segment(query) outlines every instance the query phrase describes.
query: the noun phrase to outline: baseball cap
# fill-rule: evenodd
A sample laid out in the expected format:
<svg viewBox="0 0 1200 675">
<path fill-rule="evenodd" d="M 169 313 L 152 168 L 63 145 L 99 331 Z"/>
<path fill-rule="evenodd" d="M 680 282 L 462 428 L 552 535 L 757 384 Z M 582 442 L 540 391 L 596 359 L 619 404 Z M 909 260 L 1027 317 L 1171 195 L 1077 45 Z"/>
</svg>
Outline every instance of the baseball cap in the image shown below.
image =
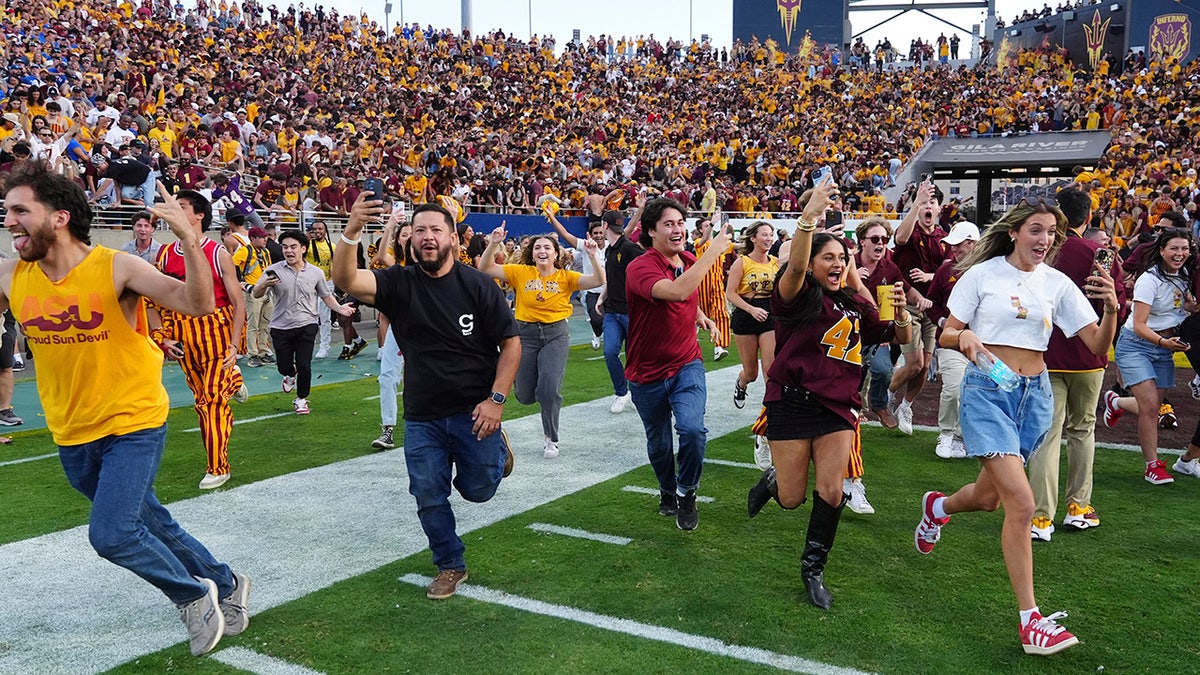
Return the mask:
<svg viewBox="0 0 1200 675">
<path fill-rule="evenodd" d="M 231 120 L 236 120 L 236 116 L 234 113 L 226 111 L 222 115 L 224 119 Z"/>
<path fill-rule="evenodd" d="M 624 230 L 622 213 L 618 211 L 611 210 L 605 212 L 602 217 L 602 221 L 615 233 L 622 233 Z"/>
<path fill-rule="evenodd" d="M 249 229 L 248 234 L 250 238 L 262 237 L 264 238 L 268 236 L 266 230 L 261 227 L 256 226 Z"/>
<path fill-rule="evenodd" d="M 14 113 L 3 113 L 3 119 L 14 124 L 19 124 L 20 120 L 19 116 Z"/>
<path fill-rule="evenodd" d="M 954 225 L 948 235 L 941 240 L 948 245 L 957 245 L 967 240 L 975 241 L 979 241 L 980 237 L 980 233 L 977 225 L 968 221 L 963 221 Z"/>
</svg>

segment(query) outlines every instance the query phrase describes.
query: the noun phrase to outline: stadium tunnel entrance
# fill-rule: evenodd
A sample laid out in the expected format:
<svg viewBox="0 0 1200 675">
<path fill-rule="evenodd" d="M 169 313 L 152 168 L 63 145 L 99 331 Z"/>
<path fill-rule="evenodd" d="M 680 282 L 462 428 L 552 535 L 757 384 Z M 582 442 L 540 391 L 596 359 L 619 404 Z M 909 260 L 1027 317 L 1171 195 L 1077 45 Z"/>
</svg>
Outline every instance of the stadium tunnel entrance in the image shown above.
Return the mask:
<svg viewBox="0 0 1200 675">
<path fill-rule="evenodd" d="M 977 195 L 976 222 L 982 226 L 992 220 L 991 194 L 994 180 L 1006 178 L 1015 179 L 1072 177 L 1076 165 L 1092 170 L 1113 139 L 1109 130 L 1071 132 L 1053 132 L 1011 136 L 977 137 L 947 137 L 935 139 L 926 144 L 905 170 L 909 180 L 917 180 L 920 175 L 931 174 L 935 181 L 976 181 Z"/>
</svg>

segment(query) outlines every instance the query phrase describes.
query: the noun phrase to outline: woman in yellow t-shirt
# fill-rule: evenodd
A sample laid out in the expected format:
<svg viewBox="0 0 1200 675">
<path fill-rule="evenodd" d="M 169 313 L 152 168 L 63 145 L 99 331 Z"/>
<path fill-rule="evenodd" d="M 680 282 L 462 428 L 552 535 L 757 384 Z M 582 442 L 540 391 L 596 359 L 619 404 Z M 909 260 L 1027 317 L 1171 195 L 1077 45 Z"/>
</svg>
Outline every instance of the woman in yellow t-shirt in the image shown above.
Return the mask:
<svg viewBox="0 0 1200 675">
<path fill-rule="evenodd" d="M 741 408 L 745 405 L 748 384 L 758 379 L 760 356 L 763 376 L 771 367 L 775 353 L 775 322 L 770 310 L 770 303 L 775 277 L 780 265 L 777 259 L 768 254 L 775 240 L 774 228 L 766 221 L 757 221 L 742 231 L 742 246 L 740 254 L 729 270 L 725 295 L 733 307 L 730 325 L 743 364 L 735 383 L 734 402 L 736 407 Z"/>
<path fill-rule="evenodd" d="M 534 236 L 516 258 L 517 264 L 498 265 L 494 259 L 507 237 L 504 222 L 490 234 L 488 247 L 479 259 L 479 269 L 495 279 L 508 282 L 514 288 L 515 300 L 514 314 L 517 320 L 522 349 L 521 359 L 514 386 L 514 396 L 523 404 L 539 403 L 545 439 L 543 456 L 554 459 L 559 453 L 559 418 L 562 405 L 561 389 L 570 345 L 567 319 L 573 314 L 569 296 L 575 291 L 595 288 L 605 284 L 604 266 L 598 257 L 595 242 L 584 238 L 584 248 L 592 264 L 593 274 L 585 276 L 578 272 L 561 269 L 562 250 L 554 235 Z"/>
</svg>

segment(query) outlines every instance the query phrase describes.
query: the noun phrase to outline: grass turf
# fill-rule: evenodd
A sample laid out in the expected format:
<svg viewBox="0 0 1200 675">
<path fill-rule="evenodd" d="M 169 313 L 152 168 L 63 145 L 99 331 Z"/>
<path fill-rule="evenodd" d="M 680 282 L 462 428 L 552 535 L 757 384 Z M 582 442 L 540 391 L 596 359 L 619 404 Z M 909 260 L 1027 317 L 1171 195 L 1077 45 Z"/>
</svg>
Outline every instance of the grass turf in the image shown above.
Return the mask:
<svg viewBox="0 0 1200 675">
<path fill-rule="evenodd" d="M 1189 508 L 1199 483 L 1185 482 L 1163 490 L 1134 479 L 1138 455 L 1101 449 L 1095 466 L 1096 495 L 1104 526 L 1086 533 L 1061 533 L 1034 548 L 1039 600 L 1044 611 L 1070 610 L 1066 623 L 1083 644 L 1049 659 L 1023 656 L 1018 642 L 1016 610 L 999 551 L 1000 513 L 955 515 L 933 555 L 919 556 L 911 544 L 920 494 L 927 489 L 952 489 L 974 478 L 975 463 L 938 461 L 932 453 L 933 433 L 904 437 L 879 429 L 866 430 L 868 493 L 879 514 L 870 517 L 846 512 L 826 576 L 836 601 L 830 613 L 806 605 L 797 569 L 809 506 L 788 513 L 771 504 L 754 520 L 745 518 L 745 491 L 756 478 L 756 470 L 709 464 L 701 492 L 717 500 L 700 506 L 700 528 L 691 534 L 678 531 L 671 519 L 658 516 L 656 497 L 622 491 L 623 485 L 655 485 L 648 466 L 466 535 L 472 583 L 513 594 L 841 666 L 883 673 L 1022 672 L 1186 672 L 1194 670 L 1200 648 L 1176 635 L 1200 613 L 1200 599 L 1191 590 L 1190 574 L 1198 553 Z M 681 672 L 762 672 L 765 667 L 460 597 L 443 602 L 425 600 L 422 588 L 397 581 L 405 573 L 433 574 L 427 551 L 257 615 L 247 635 L 225 641 L 328 673 L 377 672 Z M 116 672 L 226 672 L 226 665 L 189 657 L 183 644 L 118 668 Z M 630 537 L 634 542 L 623 547 L 531 531 L 526 527 L 535 521 Z M 750 462 L 749 432 L 744 430 L 710 441 L 709 457 Z"/>
<path fill-rule="evenodd" d="M 1104 526 L 1086 534 L 1061 532 L 1034 547 L 1038 597 L 1044 611 L 1070 610 L 1066 623 L 1083 644 L 1048 660 L 1023 656 L 1017 640 L 1015 608 L 999 550 L 1000 513 L 957 515 L 933 555 L 920 557 L 911 545 L 920 494 L 927 489 L 952 490 L 975 477 L 975 463 L 938 461 L 933 455 L 934 434 L 919 433 L 910 438 L 874 427 L 865 430 L 868 495 L 880 513 L 871 517 L 846 512 L 825 580 L 835 595 L 834 609 L 826 614 L 804 604 L 797 568 L 809 506 L 788 513 L 771 504 L 753 521 L 745 518 L 745 491 L 758 475 L 753 469 L 707 465 L 701 492 L 717 501 L 700 505 L 701 529 L 684 534 L 656 513 L 656 497 L 621 491 L 623 485 L 655 486 L 648 466 L 465 536 L 473 584 L 549 602 L 846 667 L 886 673 L 993 672 L 1182 672 L 1194 671 L 1200 649 L 1180 636 L 1200 612 L 1200 600 L 1191 589 L 1190 574 L 1198 553 L 1190 508 L 1200 484 L 1182 476 L 1176 485 L 1158 489 L 1138 480 L 1140 458 L 1134 453 L 1099 450 L 1095 470 L 1095 495 Z M 459 597 L 438 604 L 425 599 L 423 589 L 396 580 L 404 573 L 433 574 L 426 551 L 257 615 L 246 635 L 222 641 L 329 673 L 388 672 L 679 672 L 763 672 L 766 667 Z M 233 486 L 365 454 L 379 427 L 375 379 L 315 388 L 314 414 L 302 419 L 289 415 L 235 428 L 232 444 Z M 18 540 L 86 523 L 87 503 L 65 483 L 55 458 L 0 469 L 0 542 Z M 156 488 L 165 503 L 193 496 L 204 465 L 193 413 L 187 408 L 171 412 L 169 440 Z M 572 349 L 564 393 L 567 404 L 612 395 L 602 361 L 587 347 Z M 214 659 L 193 659 L 182 644 L 119 667 L 116 672 L 234 672 Z M 633 538 L 623 547 L 530 531 L 536 521 Z M 709 442 L 709 457 L 750 463 L 750 432 L 743 430 Z M 258 396 L 236 410 L 241 419 L 290 411 L 289 395 Z M 55 451 L 46 432 L 30 432 L 6 449 L 3 460 Z M 537 411 L 513 402 L 505 416 L 510 419 Z M 737 365 L 735 353 L 708 368 Z"/>
</svg>

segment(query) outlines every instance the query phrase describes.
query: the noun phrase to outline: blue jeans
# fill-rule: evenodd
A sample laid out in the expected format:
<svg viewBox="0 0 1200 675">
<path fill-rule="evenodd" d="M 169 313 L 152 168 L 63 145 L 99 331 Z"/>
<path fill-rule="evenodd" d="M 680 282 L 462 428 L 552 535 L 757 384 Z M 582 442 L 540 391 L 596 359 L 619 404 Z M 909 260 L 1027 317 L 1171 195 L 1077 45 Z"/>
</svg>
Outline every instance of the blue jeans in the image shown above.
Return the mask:
<svg viewBox="0 0 1200 675">
<path fill-rule="evenodd" d="M 234 582 L 230 568 L 213 557 L 209 551 L 178 524 L 156 497 L 153 485 L 165 444 L 166 424 L 159 427 L 121 435 L 112 435 L 81 445 L 59 447 L 60 459 L 69 483 L 92 502 L 88 534 L 91 545 L 100 557 L 131 571 L 160 590 L 177 606 L 202 598 L 207 589 L 193 577 L 211 578 L 217 584 L 220 598 L 228 597 L 234 591 Z"/>
<path fill-rule="evenodd" d="M 686 492 L 698 489 L 705 455 L 707 430 L 704 425 L 705 406 L 707 401 L 705 371 L 701 359 L 687 364 L 675 375 L 663 381 L 644 383 L 629 383 L 632 399 L 643 422 L 647 438 L 647 453 L 661 490 L 667 492 Z M 678 474 L 672 432 L 672 414 L 674 414 L 675 430 L 679 437 Z"/>
<path fill-rule="evenodd" d="M 869 365 L 871 380 L 868 398 L 869 407 L 874 410 L 879 410 L 886 407 L 889 387 L 893 371 L 889 344 L 873 346 L 870 358 Z"/>
<path fill-rule="evenodd" d="M 603 322 L 604 357 L 614 389 L 614 395 L 623 396 L 628 392 L 628 387 L 624 372 L 624 365 L 621 361 L 620 354 L 622 346 L 627 339 L 629 324 L 628 314 L 617 314 L 605 312 Z"/>
<path fill-rule="evenodd" d="M 457 475 L 453 477 L 453 485 L 465 500 L 478 503 L 487 501 L 494 495 L 501 481 L 506 456 L 500 431 L 496 432 L 479 441 L 471 430 L 473 423 L 470 412 L 438 419 L 425 421 L 406 421 L 404 441 L 405 458 L 410 481 L 409 490 L 417 502 L 419 520 L 428 539 L 437 570 L 465 570 L 464 545 L 456 532 L 456 522 L 449 500 L 452 481 L 452 466 L 457 467 Z"/>
</svg>

